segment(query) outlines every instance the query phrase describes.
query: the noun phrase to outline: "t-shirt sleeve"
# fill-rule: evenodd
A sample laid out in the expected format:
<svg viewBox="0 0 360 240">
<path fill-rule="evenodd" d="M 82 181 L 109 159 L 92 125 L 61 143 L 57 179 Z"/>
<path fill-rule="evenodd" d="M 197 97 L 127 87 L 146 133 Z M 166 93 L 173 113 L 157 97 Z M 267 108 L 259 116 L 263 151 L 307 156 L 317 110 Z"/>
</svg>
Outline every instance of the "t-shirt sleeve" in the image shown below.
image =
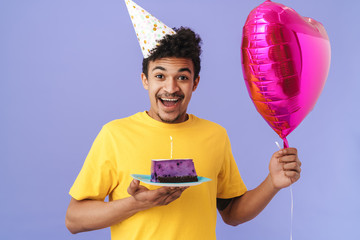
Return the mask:
<svg viewBox="0 0 360 240">
<path fill-rule="evenodd" d="M 86 158 L 83 166 L 73 185 L 70 190 L 69 194 L 74 198 L 78 200 L 90 199 L 99 200 L 104 200 L 106 197 L 118 184 L 116 165 L 114 150 L 114 143 L 112 135 L 105 125 L 96 138 Z"/>
<path fill-rule="evenodd" d="M 246 186 L 243 181 L 240 174 L 236 163 L 232 153 L 230 141 L 227 135 L 226 136 L 224 148 L 225 153 L 224 154 L 224 158 L 221 170 L 218 176 L 218 185 L 217 198 L 221 198 L 225 199 L 227 198 L 231 198 L 243 195 L 247 190 Z"/>
</svg>

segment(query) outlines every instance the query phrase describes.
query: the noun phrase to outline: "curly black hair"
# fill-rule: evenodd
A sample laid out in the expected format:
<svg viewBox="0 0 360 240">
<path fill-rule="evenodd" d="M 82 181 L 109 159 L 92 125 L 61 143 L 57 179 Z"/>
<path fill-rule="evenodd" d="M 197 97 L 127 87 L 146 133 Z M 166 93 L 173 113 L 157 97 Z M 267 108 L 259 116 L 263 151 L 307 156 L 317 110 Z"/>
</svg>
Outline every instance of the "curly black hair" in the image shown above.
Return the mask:
<svg viewBox="0 0 360 240">
<path fill-rule="evenodd" d="M 191 59 L 193 63 L 194 67 L 194 81 L 198 76 L 201 68 L 200 64 L 201 46 L 201 37 L 189 28 L 183 27 L 178 28 L 173 28 L 176 33 L 172 35 L 167 35 L 157 43 L 160 43 L 157 47 L 150 51 L 150 56 L 143 59 L 142 70 L 146 77 L 148 77 L 148 67 L 149 61 L 154 61 L 162 58 L 171 57 Z"/>
</svg>

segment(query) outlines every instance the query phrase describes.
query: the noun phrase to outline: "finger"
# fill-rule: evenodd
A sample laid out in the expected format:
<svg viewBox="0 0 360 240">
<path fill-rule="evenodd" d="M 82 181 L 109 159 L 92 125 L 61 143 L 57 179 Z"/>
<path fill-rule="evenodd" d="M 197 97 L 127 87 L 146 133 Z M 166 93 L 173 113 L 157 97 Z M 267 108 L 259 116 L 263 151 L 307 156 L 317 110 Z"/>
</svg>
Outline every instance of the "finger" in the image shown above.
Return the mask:
<svg viewBox="0 0 360 240">
<path fill-rule="evenodd" d="M 178 189 L 180 193 L 181 194 L 189 187 L 182 187 Z"/>
<path fill-rule="evenodd" d="M 301 171 L 301 168 L 302 164 L 300 160 L 296 157 L 295 160 L 293 156 L 286 156 L 288 157 L 283 157 L 278 159 L 279 163 L 286 164 L 292 163 L 293 164 L 289 166 L 292 166 L 299 172 Z M 296 167 L 294 167 L 295 166 L 296 164 Z"/>
<path fill-rule="evenodd" d="M 186 190 L 189 187 L 162 187 L 155 190 L 153 190 L 155 194 L 153 199 L 157 202 L 156 205 L 166 205 L 173 201 L 181 196 L 182 192 Z"/>
<path fill-rule="evenodd" d="M 297 155 L 297 149 L 295 148 L 284 148 L 286 149 L 282 149 L 285 156 L 286 155 Z"/>
<path fill-rule="evenodd" d="M 302 163 L 299 159 L 298 157 L 297 160 L 298 164 L 301 168 L 302 164 Z"/>
<path fill-rule="evenodd" d="M 288 155 L 297 155 L 297 149 L 295 148 L 284 148 L 286 149 L 282 149 L 274 153 L 274 157 L 278 157 L 277 158 Z"/>
<path fill-rule="evenodd" d="M 286 171 L 295 171 L 299 173 L 301 172 L 301 169 L 297 162 L 290 162 L 292 163 L 287 163 L 283 165 L 283 170 Z"/>
<path fill-rule="evenodd" d="M 162 196 L 159 198 L 161 206 L 162 205 L 165 205 L 169 203 L 178 198 L 185 189 L 184 188 L 176 187 L 164 187 L 161 191 L 159 196 Z"/>
<path fill-rule="evenodd" d="M 163 205 L 167 205 L 180 197 L 183 191 L 182 189 L 177 189 L 177 190 L 171 193 L 167 196 L 164 198 Z"/>
<path fill-rule="evenodd" d="M 174 187 L 162 187 L 158 189 L 157 190 L 159 194 L 159 195 L 166 196 L 176 191 L 177 191 L 178 188 Z"/>
<path fill-rule="evenodd" d="M 133 179 L 129 186 L 127 190 L 130 195 L 134 195 L 136 192 L 139 186 L 140 181 L 135 179 Z"/>
<path fill-rule="evenodd" d="M 178 190 L 183 191 L 186 189 L 190 187 L 187 186 L 185 187 L 168 187 L 168 190 L 169 188 L 171 192 L 180 191 Z"/>
<path fill-rule="evenodd" d="M 283 156 L 283 150 L 280 150 L 276 152 L 273 154 L 273 157 L 278 158 L 278 159 Z"/>
<path fill-rule="evenodd" d="M 298 159 L 296 155 L 287 155 L 285 156 L 281 157 L 277 160 L 281 163 L 284 163 L 297 162 Z"/>
<path fill-rule="evenodd" d="M 298 172 L 292 171 L 286 171 L 285 174 L 285 176 L 289 177 L 292 183 L 296 182 L 300 177 L 300 174 Z"/>
<path fill-rule="evenodd" d="M 186 189 L 190 187 L 180 187 L 180 188 L 182 192 L 186 190 Z"/>
</svg>

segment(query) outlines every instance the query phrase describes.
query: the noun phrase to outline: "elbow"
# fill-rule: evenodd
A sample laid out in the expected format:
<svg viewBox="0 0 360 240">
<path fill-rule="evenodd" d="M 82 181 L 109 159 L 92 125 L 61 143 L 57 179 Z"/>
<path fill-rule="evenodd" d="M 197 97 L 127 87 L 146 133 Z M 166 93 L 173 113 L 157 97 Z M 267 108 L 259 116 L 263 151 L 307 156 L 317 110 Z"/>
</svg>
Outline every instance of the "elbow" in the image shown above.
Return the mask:
<svg viewBox="0 0 360 240">
<path fill-rule="evenodd" d="M 221 214 L 223 220 L 225 224 L 232 226 L 236 226 L 240 224 L 239 222 L 235 221 L 235 220 L 231 215 L 227 214 Z"/>
<path fill-rule="evenodd" d="M 239 220 L 235 220 L 224 222 L 227 224 L 231 226 L 235 226 L 234 227 L 249 221 L 253 219 L 237 219 Z"/>
<path fill-rule="evenodd" d="M 237 223 L 233 221 L 228 221 L 228 220 L 223 222 L 226 224 L 234 227 L 239 225 L 241 223 Z"/>
<path fill-rule="evenodd" d="M 86 230 L 82 229 L 80 225 L 76 223 L 72 217 L 68 215 L 70 214 L 67 212 L 65 219 L 65 225 L 67 229 L 68 229 L 70 233 L 75 234 L 85 231 Z"/>
<path fill-rule="evenodd" d="M 68 217 L 66 217 L 65 220 L 65 225 L 67 229 L 68 229 L 70 233 L 75 234 L 81 232 L 79 231 L 78 231 L 74 225 Z"/>
<path fill-rule="evenodd" d="M 234 226 L 234 227 L 249 221 L 253 219 L 255 217 L 243 217 L 227 216 L 223 216 L 223 220 L 225 224 L 232 226 Z"/>
<path fill-rule="evenodd" d="M 71 224 L 68 220 L 69 219 L 65 219 L 65 225 L 67 229 L 68 229 L 70 233 L 75 234 L 77 233 Z"/>
<path fill-rule="evenodd" d="M 224 221 L 226 224 L 234 227 L 239 225 L 243 223 L 242 221 L 239 221 L 227 219 L 225 220 L 224 218 Z"/>
<path fill-rule="evenodd" d="M 65 221 L 65 225 L 67 229 L 68 229 L 70 233 L 75 234 L 86 231 L 84 224 L 84 221 L 82 221 L 81 216 L 77 208 L 77 201 L 76 201 L 73 199 L 72 199 L 66 212 Z"/>
</svg>

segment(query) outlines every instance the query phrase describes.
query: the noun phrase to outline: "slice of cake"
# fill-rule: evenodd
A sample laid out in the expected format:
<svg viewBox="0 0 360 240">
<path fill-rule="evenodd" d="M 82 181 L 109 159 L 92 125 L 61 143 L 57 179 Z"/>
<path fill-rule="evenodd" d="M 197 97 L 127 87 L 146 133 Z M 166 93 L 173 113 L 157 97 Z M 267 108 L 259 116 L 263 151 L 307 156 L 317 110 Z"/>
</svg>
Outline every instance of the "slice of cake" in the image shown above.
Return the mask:
<svg viewBox="0 0 360 240">
<path fill-rule="evenodd" d="M 192 182 L 198 181 L 197 175 L 195 169 L 194 164 L 192 159 L 175 159 L 171 160 L 167 159 L 156 159 L 152 160 L 151 169 L 151 182 L 169 183 Z"/>
</svg>

